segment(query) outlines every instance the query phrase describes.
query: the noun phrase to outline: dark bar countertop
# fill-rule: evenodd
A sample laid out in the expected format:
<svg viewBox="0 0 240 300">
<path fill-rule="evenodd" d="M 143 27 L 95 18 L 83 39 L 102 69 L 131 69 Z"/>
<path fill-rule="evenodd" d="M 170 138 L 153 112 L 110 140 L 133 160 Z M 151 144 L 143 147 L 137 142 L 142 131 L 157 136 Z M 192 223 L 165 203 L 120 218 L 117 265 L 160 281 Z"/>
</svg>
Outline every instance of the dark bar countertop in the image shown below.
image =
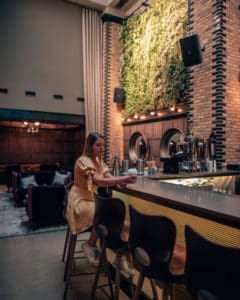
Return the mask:
<svg viewBox="0 0 240 300">
<path fill-rule="evenodd" d="M 216 192 L 195 187 L 189 187 L 181 185 L 173 184 L 162 181 L 162 180 L 167 179 L 189 178 L 204 177 L 239 175 L 240 171 L 222 171 L 217 170 L 217 172 L 211 173 L 204 172 L 200 173 L 172 174 L 166 174 L 160 173 L 149 176 L 138 176 L 136 184 L 130 184 L 124 189 L 119 191 L 119 192 L 156 203 L 178 210 L 182 211 L 233 227 L 240 228 L 240 195 L 228 194 Z"/>
</svg>

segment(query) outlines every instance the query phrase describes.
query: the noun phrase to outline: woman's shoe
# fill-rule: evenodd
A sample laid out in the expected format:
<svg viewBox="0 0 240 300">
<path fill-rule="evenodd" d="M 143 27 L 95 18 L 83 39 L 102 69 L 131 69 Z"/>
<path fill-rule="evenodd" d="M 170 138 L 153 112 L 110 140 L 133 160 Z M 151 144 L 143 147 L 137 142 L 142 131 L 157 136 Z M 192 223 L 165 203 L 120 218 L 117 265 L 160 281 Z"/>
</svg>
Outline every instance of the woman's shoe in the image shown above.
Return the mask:
<svg viewBox="0 0 240 300">
<path fill-rule="evenodd" d="M 127 277 L 135 275 L 134 270 L 130 268 L 129 263 L 124 255 L 121 259 L 121 267 L 120 272 Z M 116 256 L 113 262 L 113 264 L 116 268 Z"/>
<path fill-rule="evenodd" d="M 91 264 L 95 267 L 99 266 L 98 265 L 99 260 L 98 262 L 98 260 L 96 247 L 93 247 L 88 244 L 88 242 L 84 242 L 82 245 L 82 249 L 88 260 L 90 264 Z"/>
</svg>

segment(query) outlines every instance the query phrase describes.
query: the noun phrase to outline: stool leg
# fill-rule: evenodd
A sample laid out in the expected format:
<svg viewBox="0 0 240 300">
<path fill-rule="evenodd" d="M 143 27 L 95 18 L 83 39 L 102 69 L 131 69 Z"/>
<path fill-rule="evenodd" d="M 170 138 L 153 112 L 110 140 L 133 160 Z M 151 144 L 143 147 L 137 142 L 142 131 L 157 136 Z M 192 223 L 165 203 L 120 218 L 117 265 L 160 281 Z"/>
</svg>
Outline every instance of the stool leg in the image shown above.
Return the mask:
<svg viewBox="0 0 240 300">
<path fill-rule="evenodd" d="M 95 300 L 96 298 L 96 291 L 98 282 L 103 266 L 107 269 L 106 270 L 108 281 L 111 297 L 112 300 L 113 298 L 113 292 L 112 285 L 111 276 L 107 259 L 106 254 L 106 247 L 104 241 L 102 244 L 101 253 L 98 265 L 97 270 L 94 281 L 91 294 L 91 300 Z"/>
<path fill-rule="evenodd" d="M 138 280 L 135 292 L 133 297 L 132 300 L 138 300 L 139 298 L 140 293 L 142 288 L 144 279 L 145 277 L 141 271 L 138 278 Z"/>
<path fill-rule="evenodd" d="M 153 279 L 150 279 L 150 282 L 153 294 L 153 298 L 154 300 L 158 300 L 158 298 L 159 300 L 158 295 L 155 282 Z"/>
<path fill-rule="evenodd" d="M 69 244 L 67 258 L 64 275 L 65 284 L 64 295 L 63 299 L 65 300 L 67 296 L 68 286 L 69 286 L 70 278 L 72 270 L 72 266 L 73 262 L 74 254 L 76 243 L 77 235 L 74 235 L 70 234 L 69 240 Z"/>
<path fill-rule="evenodd" d="M 118 250 L 117 249 L 116 258 L 116 263 L 115 280 L 115 292 L 114 299 L 117 300 L 119 299 L 120 283 L 120 278 L 121 262 L 122 252 Z"/>
<path fill-rule="evenodd" d="M 67 230 L 65 240 L 63 252 L 62 257 L 62 262 L 66 261 L 65 260 L 65 258 L 67 250 L 67 246 L 69 242 L 69 238 L 70 230 L 68 226 Z"/>
<path fill-rule="evenodd" d="M 95 300 L 97 286 L 99 278 L 101 271 L 102 265 L 104 258 L 104 254 L 105 250 L 103 246 L 102 251 L 102 253 L 101 253 L 98 265 L 97 270 L 94 281 L 91 293 L 91 300 Z"/>
<path fill-rule="evenodd" d="M 107 259 L 106 250 L 105 248 L 104 263 L 104 264 L 108 280 L 108 283 L 111 297 L 113 300 L 113 295 L 114 295 L 113 291 L 112 280 L 110 269 L 108 260 Z"/>
<path fill-rule="evenodd" d="M 77 235 L 72 235 L 70 232 L 69 237 L 69 241 L 68 239 L 69 244 L 67 253 L 67 257 L 65 266 L 64 275 L 64 281 L 66 280 L 67 276 L 67 274 L 71 274 L 72 266 L 72 265 L 74 254 L 76 243 Z"/>
<path fill-rule="evenodd" d="M 129 263 L 131 269 L 135 268 L 134 267 L 133 258 L 132 254 L 128 251 L 127 250 L 126 255 L 127 259 Z M 134 285 L 132 284 L 130 285 L 131 293 L 131 297 L 130 297 L 131 299 L 134 293 Z M 130 279 L 131 283 L 133 283 L 133 276 L 131 275 L 129 279 Z"/>
<path fill-rule="evenodd" d="M 168 300 L 168 290 L 166 285 L 164 284 L 162 291 L 162 300 Z"/>
<path fill-rule="evenodd" d="M 173 282 L 173 284 L 171 284 L 171 300 L 175 300 L 176 298 L 176 286 Z"/>
</svg>

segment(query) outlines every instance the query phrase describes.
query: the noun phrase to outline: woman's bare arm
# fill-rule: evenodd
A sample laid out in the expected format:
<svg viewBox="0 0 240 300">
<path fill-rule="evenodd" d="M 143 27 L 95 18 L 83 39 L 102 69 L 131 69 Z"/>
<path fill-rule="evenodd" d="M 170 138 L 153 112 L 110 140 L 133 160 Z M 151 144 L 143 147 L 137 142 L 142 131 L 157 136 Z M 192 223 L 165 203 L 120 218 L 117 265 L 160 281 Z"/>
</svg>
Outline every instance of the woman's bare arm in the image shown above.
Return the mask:
<svg viewBox="0 0 240 300">
<path fill-rule="evenodd" d="M 132 174 L 127 175 L 122 177 L 114 177 L 110 175 L 110 177 L 103 177 L 99 174 L 97 172 L 93 174 L 92 175 L 92 179 L 94 184 L 99 187 L 115 186 L 120 185 L 120 187 L 123 187 L 130 183 L 132 183 L 136 182 L 136 175 Z"/>
</svg>

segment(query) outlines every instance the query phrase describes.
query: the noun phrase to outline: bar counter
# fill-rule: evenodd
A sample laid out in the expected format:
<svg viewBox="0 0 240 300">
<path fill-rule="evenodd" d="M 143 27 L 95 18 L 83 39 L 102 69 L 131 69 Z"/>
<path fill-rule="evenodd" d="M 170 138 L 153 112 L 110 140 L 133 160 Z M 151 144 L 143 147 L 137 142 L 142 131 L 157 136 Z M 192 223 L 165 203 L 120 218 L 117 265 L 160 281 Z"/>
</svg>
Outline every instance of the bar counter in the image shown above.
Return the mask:
<svg viewBox="0 0 240 300">
<path fill-rule="evenodd" d="M 218 171 L 213 173 L 179 174 L 160 174 L 150 177 L 138 176 L 136 184 L 129 184 L 126 188 L 121 190 L 115 189 L 112 196 L 122 198 L 126 204 L 130 204 L 141 211 L 149 214 L 158 215 L 164 215 L 169 217 L 175 222 L 177 229 L 177 241 L 185 245 L 184 229 L 187 223 L 200 233 L 211 240 L 227 246 L 240 247 L 240 195 L 219 193 L 208 190 L 204 190 L 200 188 L 190 187 L 164 182 L 162 179 L 167 179 L 220 176 L 239 175 L 239 171 Z"/>
</svg>

